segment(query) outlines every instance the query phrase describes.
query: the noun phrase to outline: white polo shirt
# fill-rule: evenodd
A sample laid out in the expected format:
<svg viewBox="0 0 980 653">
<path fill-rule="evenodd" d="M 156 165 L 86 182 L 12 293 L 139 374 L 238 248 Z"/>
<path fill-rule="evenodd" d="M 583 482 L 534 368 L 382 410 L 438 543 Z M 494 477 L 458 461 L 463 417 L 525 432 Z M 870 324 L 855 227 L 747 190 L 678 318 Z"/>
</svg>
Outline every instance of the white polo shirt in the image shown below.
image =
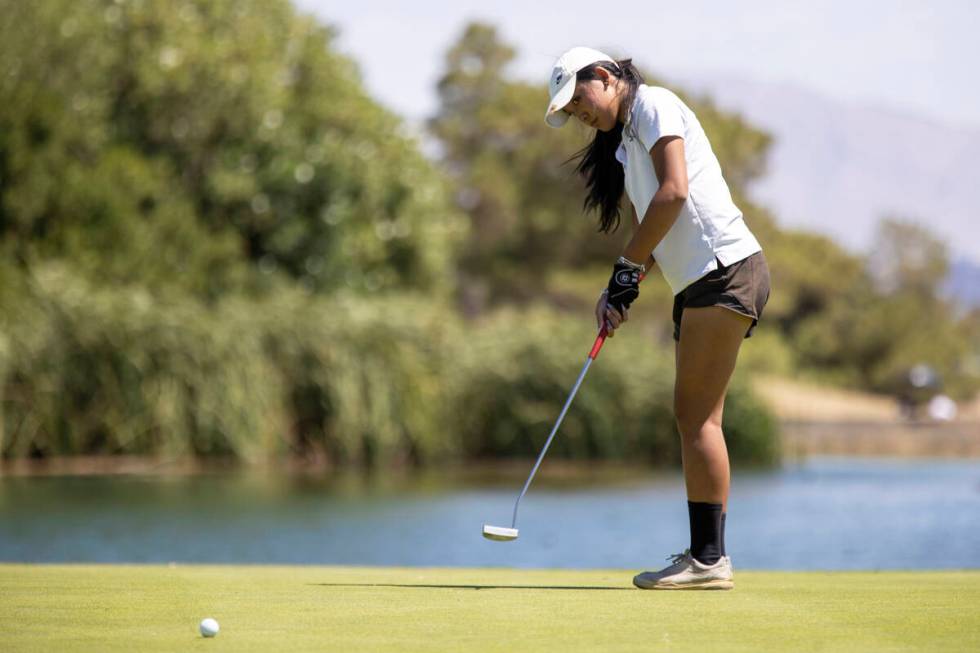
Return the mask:
<svg viewBox="0 0 980 653">
<path fill-rule="evenodd" d="M 718 162 L 695 114 L 672 92 L 664 88 L 640 85 L 616 157 L 624 166 L 626 191 L 635 208 L 638 219 L 642 221 L 659 184 L 649 152 L 657 141 L 664 136 L 678 136 L 683 137 L 688 178 L 688 196 L 675 223 L 653 251 L 653 255 L 673 293 L 678 294 L 690 284 L 718 267 L 717 259 L 727 266 L 762 250 L 760 245 L 745 223 L 741 212 L 734 203 Z"/>
</svg>

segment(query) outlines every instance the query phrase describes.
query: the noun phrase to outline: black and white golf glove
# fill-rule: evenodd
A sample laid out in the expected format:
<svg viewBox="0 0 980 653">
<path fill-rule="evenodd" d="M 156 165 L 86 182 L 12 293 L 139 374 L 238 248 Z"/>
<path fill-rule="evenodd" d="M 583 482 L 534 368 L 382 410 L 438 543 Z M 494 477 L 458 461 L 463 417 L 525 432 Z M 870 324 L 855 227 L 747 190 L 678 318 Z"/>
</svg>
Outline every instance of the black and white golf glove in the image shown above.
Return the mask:
<svg viewBox="0 0 980 653">
<path fill-rule="evenodd" d="M 614 265 L 613 272 L 607 285 L 607 306 L 614 307 L 622 316 L 639 294 L 638 286 L 645 271 L 644 265 L 634 263 L 621 256 Z"/>
</svg>

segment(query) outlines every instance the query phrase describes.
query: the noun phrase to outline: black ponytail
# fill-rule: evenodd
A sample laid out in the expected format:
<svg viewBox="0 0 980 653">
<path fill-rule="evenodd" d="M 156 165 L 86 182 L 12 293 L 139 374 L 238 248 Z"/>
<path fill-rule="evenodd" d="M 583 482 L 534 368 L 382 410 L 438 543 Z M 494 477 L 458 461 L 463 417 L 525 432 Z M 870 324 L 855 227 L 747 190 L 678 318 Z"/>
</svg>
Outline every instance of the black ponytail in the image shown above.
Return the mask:
<svg viewBox="0 0 980 653">
<path fill-rule="evenodd" d="M 569 161 L 581 158 L 575 170 L 585 179 L 588 192 L 583 205 L 586 212 L 599 209 L 599 231 L 608 233 L 617 230 L 620 223 L 620 202 L 624 189 L 624 171 L 615 154 L 622 140 L 623 124 L 617 121 L 613 129 L 608 132 L 597 130 L 592 142 L 573 156 Z M 593 64 L 578 71 L 576 82 L 600 79 L 595 69 L 602 67 L 615 77 L 626 82 L 627 90 L 622 100 L 629 111 L 632 107 L 638 87 L 645 80 L 629 58 L 612 63 L 607 61 Z"/>
</svg>

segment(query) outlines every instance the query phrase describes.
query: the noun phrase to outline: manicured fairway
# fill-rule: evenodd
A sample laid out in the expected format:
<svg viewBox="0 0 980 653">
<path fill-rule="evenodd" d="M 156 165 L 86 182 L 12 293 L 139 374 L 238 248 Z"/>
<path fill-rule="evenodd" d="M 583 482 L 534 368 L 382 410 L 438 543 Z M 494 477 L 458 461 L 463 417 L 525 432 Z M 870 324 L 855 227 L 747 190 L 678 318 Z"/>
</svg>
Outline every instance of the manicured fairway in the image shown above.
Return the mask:
<svg viewBox="0 0 980 653">
<path fill-rule="evenodd" d="M 311 567 L 157 566 L 60 566 L 0 565 L 0 651 L 304 651 L 741 651 L 980 651 L 980 571 L 952 572 L 816 573 L 737 572 L 734 592 L 651 592 L 632 589 L 630 571 Z M 206 641 L 197 633 L 198 622 L 207 615 L 218 619 L 222 630 L 216 639 Z"/>
</svg>

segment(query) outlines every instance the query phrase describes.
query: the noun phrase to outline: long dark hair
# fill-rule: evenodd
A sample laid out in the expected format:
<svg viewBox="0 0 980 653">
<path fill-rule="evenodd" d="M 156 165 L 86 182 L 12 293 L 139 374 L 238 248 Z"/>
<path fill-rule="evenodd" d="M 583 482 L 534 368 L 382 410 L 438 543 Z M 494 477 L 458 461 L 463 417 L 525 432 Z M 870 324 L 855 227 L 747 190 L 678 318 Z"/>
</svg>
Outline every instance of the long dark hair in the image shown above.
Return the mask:
<svg viewBox="0 0 980 653">
<path fill-rule="evenodd" d="M 624 170 L 614 155 L 622 140 L 623 124 L 617 121 L 613 129 L 608 132 L 597 130 L 592 142 L 568 160 L 581 159 L 575 169 L 585 180 L 588 191 L 583 205 L 586 212 L 599 209 L 599 231 L 608 233 L 617 230 L 620 223 L 620 202 L 624 189 Z M 627 90 L 622 100 L 629 111 L 632 107 L 639 85 L 645 83 L 642 75 L 632 63 L 631 57 L 614 63 L 606 61 L 594 63 L 578 71 L 576 82 L 600 79 L 595 69 L 602 67 L 614 77 L 627 82 Z"/>
</svg>

